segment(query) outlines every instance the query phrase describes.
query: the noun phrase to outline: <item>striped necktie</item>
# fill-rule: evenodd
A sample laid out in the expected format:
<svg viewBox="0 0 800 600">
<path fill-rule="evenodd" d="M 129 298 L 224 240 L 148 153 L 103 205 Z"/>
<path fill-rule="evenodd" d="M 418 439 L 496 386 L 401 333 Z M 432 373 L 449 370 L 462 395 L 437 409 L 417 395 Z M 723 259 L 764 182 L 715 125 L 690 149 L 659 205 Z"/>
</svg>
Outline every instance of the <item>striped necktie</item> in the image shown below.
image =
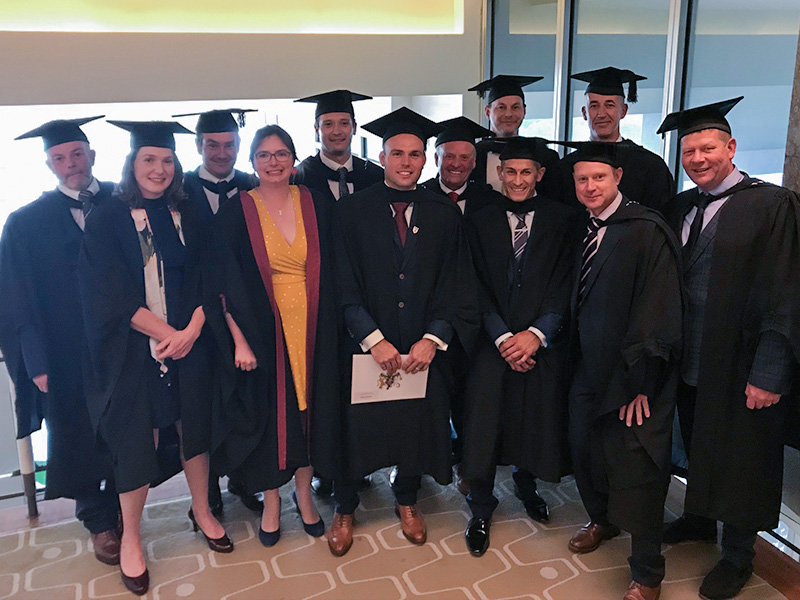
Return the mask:
<svg viewBox="0 0 800 600">
<path fill-rule="evenodd" d="M 585 291 L 586 285 L 593 261 L 599 247 L 598 238 L 598 232 L 600 228 L 604 226 L 604 222 L 599 219 L 592 217 L 587 225 L 587 233 L 583 241 L 582 265 L 580 275 L 580 281 L 578 291 L 578 304 L 581 305 Z"/>
<path fill-rule="evenodd" d="M 529 213 L 519 214 L 513 214 L 518 219 L 513 234 L 513 244 L 514 258 L 517 263 L 519 263 L 525 248 L 529 236 L 529 232 L 526 223 L 526 215 Z"/>
<path fill-rule="evenodd" d="M 94 208 L 94 204 L 93 200 L 94 194 L 87 190 L 83 190 L 79 192 L 78 200 L 81 204 L 81 208 L 84 218 L 85 219 Z"/>
</svg>

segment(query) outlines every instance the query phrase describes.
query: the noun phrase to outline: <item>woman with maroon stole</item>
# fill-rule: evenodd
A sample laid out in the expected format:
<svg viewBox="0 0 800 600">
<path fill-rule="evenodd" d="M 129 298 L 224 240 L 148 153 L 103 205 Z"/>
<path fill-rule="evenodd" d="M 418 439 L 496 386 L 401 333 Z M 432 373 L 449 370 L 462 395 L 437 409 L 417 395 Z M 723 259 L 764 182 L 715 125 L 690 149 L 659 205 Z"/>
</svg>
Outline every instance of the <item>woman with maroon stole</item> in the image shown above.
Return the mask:
<svg viewBox="0 0 800 600">
<path fill-rule="evenodd" d="M 220 321 L 215 328 L 227 356 L 222 367 L 223 422 L 228 431 L 217 456 L 227 469 L 240 469 L 246 493 L 264 492 L 264 507 L 258 536 L 263 545 L 272 547 L 280 537 L 280 498 L 278 488 L 295 476 L 294 502 L 306 533 L 318 537 L 324 533 L 324 526 L 310 495 L 312 464 L 322 475 L 334 477 L 337 465 L 336 453 L 331 451 L 338 436 L 338 384 L 337 321 L 331 274 L 330 230 L 331 200 L 311 193 L 306 187 L 288 185 L 296 157 L 292 138 L 276 124 L 259 129 L 251 145 L 250 160 L 259 178 L 259 186 L 222 207 L 217 215 L 215 235 L 219 264 L 223 327 Z"/>
</svg>

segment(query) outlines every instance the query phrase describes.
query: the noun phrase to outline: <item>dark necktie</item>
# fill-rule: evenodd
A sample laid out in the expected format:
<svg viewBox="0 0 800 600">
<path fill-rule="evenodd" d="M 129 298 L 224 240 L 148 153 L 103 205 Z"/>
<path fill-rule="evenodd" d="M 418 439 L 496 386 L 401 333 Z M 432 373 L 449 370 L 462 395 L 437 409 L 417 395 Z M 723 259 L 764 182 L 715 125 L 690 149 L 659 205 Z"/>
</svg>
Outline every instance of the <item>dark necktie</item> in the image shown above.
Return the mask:
<svg viewBox="0 0 800 600">
<path fill-rule="evenodd" d="M 448 196 L 452 201 L 457 203 L 459 199 L 459 196 L 457 192 L 451 191 L 447 193 Z"/>
<path fill-rule="evenodd" d="M 229 181 L 221 180 L 216 183 L 204 179 L 200 179 L 203 186 L 211 192 L 218 194 L 218 208 L 222 206 L 228 199 L 228 193 L 236 187 L 233 180 Z"/>
<path fill-rule="evenodd" d="M 700 192 L 698 196 L 693 200 L 693 204 L 696 208 L 696 213 L 691 223 L 689 235 L 687 241 L 682 250 L 684 262 L 688 261 L 691 255 L 693 249 L 697 243 L 702 229 L 704 217 L 704 212 L 708 205 L 711 199 L 711 194 L 704 192 Z"/>
<path fill-rule="evenodd" d="M 515 214 L 517 221 L 513 234 L 513 244 L 514 258 L 517 263 L 520 261 L 529 237 L 529 232 L 526 223 L 526 214 Z"/>
<path fill-rule="evenodd" d="M 93 200 L 94 194 L 88 190 L 84 190 L 79 193 L 78 201 L 81 203 L 81 208 L 84 218 L 85 219 L 94 208 L 94 202 Z"/>
<path fill-rule="evenodd" d="M 401 243 L 404 247 L 408 228 L 408 224 L 406 220 L 405 213 L 410 203 L 406 202 L 392 202 L 391 204 L 394 210 L 394 218 L 398 231 Z"/>
<path fill-rule="evenodd" d="M 345 167 L 341 167 L 337 169 L 338 176 L 338 180 L 339 200 L 350 194 L 349 188 L 347 180 L 348 171 Z"/>
<path fill-rule="evenodd" d="M 600 228 L 604 226 L 604 222 L 599 219 L 592 217 L 587 225 L 587 232 L 583 242 L 582 264 L 578 292 L 578 304 L 581 305 L 585 291 L 586 285 L 593 261 L 599 247 L 598 238 L 598 232 Z"/>
</svg>

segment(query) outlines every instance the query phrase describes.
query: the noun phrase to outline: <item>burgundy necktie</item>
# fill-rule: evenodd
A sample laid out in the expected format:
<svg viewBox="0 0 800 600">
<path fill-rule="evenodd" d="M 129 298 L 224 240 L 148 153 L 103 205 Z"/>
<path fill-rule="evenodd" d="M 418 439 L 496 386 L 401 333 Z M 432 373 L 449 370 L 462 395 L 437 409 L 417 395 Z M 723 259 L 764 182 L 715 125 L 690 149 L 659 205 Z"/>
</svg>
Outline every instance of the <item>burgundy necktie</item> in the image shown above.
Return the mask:
<svg viewBox="0 0 800 600">
<path fill-rule="evenodd" d="M 450 199 L 455 202 L 458 202 L 459 198 L 459 194 L 453 191 L 452 191 L 447 194 Z"/>
<path fill-rule="evenodd" d="M 401 243 L 404 247 L 408 229 L 408 225 L 406 220 L 405 213 L 410 203 L 406 202 L 392 202 L 391 204 L 394 210 L 394 217 L 397 227 Z"/>
</svg>

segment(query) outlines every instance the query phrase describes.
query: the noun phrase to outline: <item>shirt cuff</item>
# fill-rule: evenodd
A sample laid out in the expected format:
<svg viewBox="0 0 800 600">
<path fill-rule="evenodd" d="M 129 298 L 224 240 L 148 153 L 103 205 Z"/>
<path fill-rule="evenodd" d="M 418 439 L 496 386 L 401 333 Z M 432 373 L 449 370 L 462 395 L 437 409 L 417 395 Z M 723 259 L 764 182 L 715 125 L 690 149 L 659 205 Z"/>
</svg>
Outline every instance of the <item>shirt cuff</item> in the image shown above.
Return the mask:
<svg viewBox="0 0 800 600">
<path fill-rule="evenodd" d="M 382 333 L 378 328 L 364 338 L 359 344 L 363 352 L 369 352 L 371 348 L 381 341 L 385 339 L 384 335 Z"/>
<path fill-rule="evenodd" d="M 423 339 L 427 339 L 432 341 L 437 345 L 438 350 L 445 351 L 448 349 L 448 345 L 436 336 L 430 333 L 426 333 L 423 335 Z"/>
<path fill-rule="evenodd" d="M 513 334 L 509 331 L 499 336 L 495 339 L 494 343 L 498 350 L 499 350 L 502 343 L 513 336 Z"/>
<path fill-rule="evenodd" d="M 542 331 L 537 328 L 532 326 L 527 329 L 535 335 L 540 339 L 542 347 L 546 348 L 548 347 L 547 340 L 545 335 Z"/>
</svg>

